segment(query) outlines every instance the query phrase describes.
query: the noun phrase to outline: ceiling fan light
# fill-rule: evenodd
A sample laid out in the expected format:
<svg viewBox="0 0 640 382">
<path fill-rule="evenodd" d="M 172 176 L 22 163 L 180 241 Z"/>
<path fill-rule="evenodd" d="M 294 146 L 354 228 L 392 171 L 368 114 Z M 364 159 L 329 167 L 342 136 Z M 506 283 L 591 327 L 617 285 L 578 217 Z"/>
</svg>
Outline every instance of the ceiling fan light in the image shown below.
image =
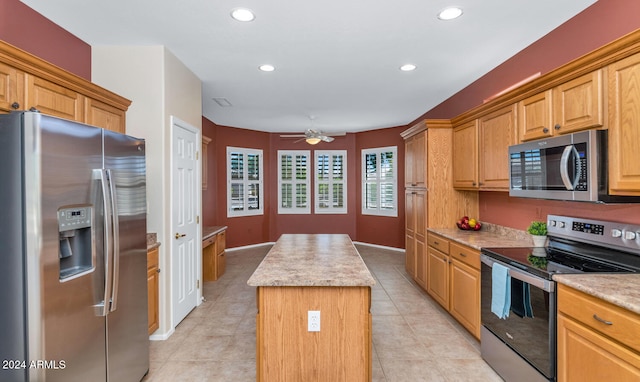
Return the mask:
<svg viewBox="0 0 640 382">
<path fill-rule="evenodd" d="M 306 138 L 306 142 L 309 144 L 313 145 L 318 144 L 321 140 L 320 138 L 314 137 L 308 137 L 310 138 Z"/>
</svg>

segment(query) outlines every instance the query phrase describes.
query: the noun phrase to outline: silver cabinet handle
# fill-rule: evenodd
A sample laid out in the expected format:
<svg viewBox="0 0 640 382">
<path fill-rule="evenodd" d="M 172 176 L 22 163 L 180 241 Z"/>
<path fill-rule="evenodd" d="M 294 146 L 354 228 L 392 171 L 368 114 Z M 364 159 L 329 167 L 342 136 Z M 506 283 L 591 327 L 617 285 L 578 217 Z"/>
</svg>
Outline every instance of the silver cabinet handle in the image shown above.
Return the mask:
<svg viewBox="0 0 640 382">
<path fill-rule="evenodd" d="M 467 255 L 461 252 L 458 254 L 462 257 L 467 257 Z"/>
<path fill-rule="evenodd" d="M 613 325 L 613 322 L 606 320 L 603 319 L 598 316 L 596 315 L 598 314 L 593 314 L 593 318 L 598 321 L 606 325 Z"/>
</svg>

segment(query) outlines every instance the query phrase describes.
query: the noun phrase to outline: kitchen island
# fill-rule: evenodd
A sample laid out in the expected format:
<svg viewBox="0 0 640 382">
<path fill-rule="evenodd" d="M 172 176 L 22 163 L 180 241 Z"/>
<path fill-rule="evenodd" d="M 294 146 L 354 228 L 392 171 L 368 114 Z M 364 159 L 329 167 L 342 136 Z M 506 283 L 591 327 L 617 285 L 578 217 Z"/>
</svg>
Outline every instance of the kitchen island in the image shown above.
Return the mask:
<svg viewBox="0 0 640 382">
<path fill-rule="evenodd" d="M 258 311 L 256 319 L 257 352 L 256 357 L 258 381 L 371 381 L 371 287 L 376 283 L 348 235 L 334 234 L 286 234 L 281 236 L 248 281 L 248 285 L 257 287 L 257 303 Z M 309 311 L 319 313 L 319 319 L 309 319 Z"/>
</svg>

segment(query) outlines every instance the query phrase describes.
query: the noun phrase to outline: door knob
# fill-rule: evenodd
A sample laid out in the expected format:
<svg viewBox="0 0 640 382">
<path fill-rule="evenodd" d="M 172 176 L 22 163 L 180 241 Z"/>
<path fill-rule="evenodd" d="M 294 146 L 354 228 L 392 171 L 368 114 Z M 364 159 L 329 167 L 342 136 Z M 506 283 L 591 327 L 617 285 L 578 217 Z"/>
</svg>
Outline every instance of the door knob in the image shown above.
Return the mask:
<svg viewBox="0 0 640 382">
<path fill-rule="evenodd" d="M 176 233 L 175 235 L 175 239 L 180 239 L 181 237 L 185 237 L 186 235 L 187 234 L 182 234 Z"/>
</svg>

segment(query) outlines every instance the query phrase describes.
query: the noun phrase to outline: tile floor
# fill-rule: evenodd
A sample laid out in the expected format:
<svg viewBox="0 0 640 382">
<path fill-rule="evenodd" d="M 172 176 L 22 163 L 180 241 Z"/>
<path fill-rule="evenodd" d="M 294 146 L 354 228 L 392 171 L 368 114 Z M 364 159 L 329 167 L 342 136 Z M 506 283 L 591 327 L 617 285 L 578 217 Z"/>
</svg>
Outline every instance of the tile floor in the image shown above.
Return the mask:
<svg viewBox="0 0 640 382">
<path fill-rule="evenodd" d="M 401 252 L 357 244 L 358 250 L 377 281 L 372 291 L 373 337 L 373 382 L 434 381 L 501 381 L 500 377 L 480 358 L 478 342 L 445 312 L 416 284 L 409 279 L 404 269 L 404 256 Z M 255 381 L 255 288 L 247 286 L 246 282 L 269 249 L 269 245 L 227 252 L 226 273 L 219 281 L 204 283 L 203 293 L 206 301 L 189 314 L 167 341 L 151 341 L 150 358 L 150 371 L 144 382 L 177 381 Z"/>
</svg>

